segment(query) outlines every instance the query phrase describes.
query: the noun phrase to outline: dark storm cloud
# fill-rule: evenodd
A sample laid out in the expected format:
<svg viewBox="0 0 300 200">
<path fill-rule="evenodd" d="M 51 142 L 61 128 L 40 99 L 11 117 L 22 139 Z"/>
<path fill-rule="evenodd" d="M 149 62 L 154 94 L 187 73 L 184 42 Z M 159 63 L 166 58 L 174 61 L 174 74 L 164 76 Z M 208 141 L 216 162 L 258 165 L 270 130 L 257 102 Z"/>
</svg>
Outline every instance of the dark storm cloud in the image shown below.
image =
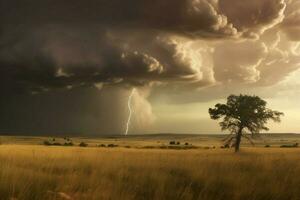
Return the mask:
<svg viewBox="0 0 300 200">
<path fill-rule="evenodd" d="M 65 109 L 65 114 L 58 112 L 59 116 L 67 115 L 70 120 L 65 126 L 59 123 L 50 125 L 54 130 L 71 130 L 71 124 L 76 123 L 79 130 L 83 127 L 98 127 L 92 130 L 117 132 L 112 128 L 100 128 L 94 124 L 107 124 L 105 113 L 93 115 L 91 119 L 77 123 L 75 118 L 80 119 L 80 115 L 85 116 L 92 110 L 93 106 L 85 109 L 84 103 L 99 104 L 101 109 L 116 106 L 111 112 L 118 113 L 123 116 L 125 111 L 122 106 L 127 100 L 118 96 L 98 97 L 95 87 L 113 90 L 110 86 L 125 88 L 159 85 L 164 88 L 157 95 L 175 93 L 174 102 L 181 102 L 184 96 L 180 96 L 179 90 L 192 91 L 188 101 L 198 101 L 201 96 L 194 90 L 214 85 L 240 84 L 267 85 L 276 83 L 298 68 L 299 52 L 290 42 L 298 41 L 298 30 L 299 5 L 297 1 L 271 0 L 158 0 L 89 0 L 85 1 L 63 0 L 25 0 L 0 0 L 0 69 L 1 109 L 6 110 L 0 118 L 5 123 L 5 130 L 13 130 L 13 124 L 9 125 L 14 118 L 20 126 L 15 125 L 17 131 L 26 130 L 30 131 L 37 119 L 44 119 L 44 126 L 36 126 L 37 130 L 47 130 L 47 117 L 52 122 L 54 118 L 53 110 L 63 110 L 61 106 L 70 101 L 69 94 L 76 91 L 76 95 L 71 95 L 83 109 L 77 113 L 71 112 L 72 108 Z M 124 119 L 116 118 L 110 121 L 118 131 L 122 130 Z M 20 111 L 31 114 L 35 117 L 25 117 L 31 121 L 22 122 Z M 127 96 L 128 92 L 117 88 L 116 93 L 122 96 Z M 141 99 L 148 97 L 141 95 L 139 99 L 140 105 L 148 106 L 147 102 Z M 280 36 L 270 42 L 266 34 Z M 54 101 L 56 95 L 58 97 L 57 106 L 50 106 Z M 78 97 L 86 92 L 91 94 L 83 98 Z M 280 70 L 273 70 L 280 65 L 286 66 Z M 151 109 L 147 109 L 147 116 L 151 116 Z M 43 106 L 53 108 L 49 110 L 42 108 Z M 14 99 L 15 104 L 7 104 Z M 283 37 L 281 31 L 286 34 L 287 38 Z M 22 108 L 22 102 L 26 102 Z"/>
<path fill-rule="evenodd" d="M 40 26 L 46 24 L 81 24 L 97 26 L 126 28 L 135 29 L 153 29 L 178 32 L 185 34 L 197 34 L 197 32 L 205 34 L 218 34 L 219 31 L 223 34 L 233 34 L 231 25 L 226 23 L 226 19 L 223 21 L 225 17 L 218 13 L 216 1 L 196 0 L 174 0 L 170 1 L 148 0 L 132 0 L 128 1 L 114 0 L 102 0 L 74 1 L 68 0 L 64 1 L 52 0 L 36 1 L 38 0 L 20 1 L 2 1 L 1 6 L 2 24 L 13 24 L 33 26 Z"/>
<path fill-rule="evenodd" d="M 129 1 L 111 0 L 68 1 L 46 0 L 42 1 L 31 0 L 27 1 L 1 1 L 0 50 L 0 61 L 3 81 L 12 81 L 7 84 L 11 87 L 41 91 L 53 88 L 59 88 L 82 85 L 92 85 L 99 82 L 108 83 L 123 83 L 135 85 L 143 85 L 149 82 L 169 80 L 181 81 L 194 79 L 199 82 L 203 77 L 203 73 L 193 67 L 192 58 L 187 58 L 180 48 L 181 44 L 169 38 L 175 35 L 196 39 L 238 38 L 258 35 L 282 20 L 285 3 L 279 0 L 249 1 L 243 4 L 230 0 L 174 0 L 170 1 L 148 0 L 133 0 Z M 135 41 L 129 37 L 133 34 L 150 39 L 143 41 Z M 157 54 L 161 49 L 163 54 Z M 162 35 L 163 39 L 156 39 Z M 124 31 L 124 35 L 118 33 Z"/>
<path fill-rule="evenodd" d="M 97 37 L 91 33 L 83 33 L 79 30 L 58 31 L 48 27 L 47 29 L 30 32 L 23 35 L 21 41 L 11 42 L 0 50 L 1 75 L 12 81 L 10 84 L 16 84 L 17 88 L 22 87 L 33 89 L 45 89 L 70 86 L 85 85 L 101 82 L 113 82 L 117 78 L 127 77 L 128 79 L 140 76 L 143 81 L 143 74 L 151 75 L 157 73 L 161 70 L 159 65 L 153 58 L 142 53 L 130 51 L 123 53 L 121 47 L 117 46 L 101 32 L 97 31 Z M 74 31 L 72 35 L 67 35 Z"/>
<path fill-rule="evenodd" d="M 153 29 L 161 31 L 173 32 L 198 37 L 217 37 L 232 36 L 241 32 L 255 31 L 256 29 L 275 24 L 281 19 L 285 6 L 284 0 L 255 0 L 251 1 L 223 0 L 169 0 L 165 1 L 155 0 L 131 0 L 127 1 L 117 0 L 98 0 L 78 1 L 64 0 L 66 1 L 50 0 L 39 1 L 35 0 L 22 1 L 15 0 L 13 1 L 1 1 L 1 17 L 3 24 L 13 24 L 35 26 L 40 26 L 46 24 L 86 24 L 97 25 L 107 27 L 118 27 L 122 29 Z"/>
</svg>

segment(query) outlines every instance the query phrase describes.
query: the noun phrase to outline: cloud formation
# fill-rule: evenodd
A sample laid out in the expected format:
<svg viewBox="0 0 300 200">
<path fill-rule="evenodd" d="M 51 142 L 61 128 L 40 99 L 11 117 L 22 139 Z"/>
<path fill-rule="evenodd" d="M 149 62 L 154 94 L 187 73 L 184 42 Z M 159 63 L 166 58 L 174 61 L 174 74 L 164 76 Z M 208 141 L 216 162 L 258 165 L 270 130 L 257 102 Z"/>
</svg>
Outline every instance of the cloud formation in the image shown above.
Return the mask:
<svg viewBox="0 0 300 200">
<path fill-rule="evenodd" d="M 139 84 L 177 77 L 183 78 L 190 77 L 201 78 L 200 70 L 192 60 L 196 57 L 184 53 L 182 49 L 183 44 L 173 39 L 175 36 L 188 38 L 192 41 L 196 39 L 207 40 L 225 38 L 237 38 L 259 37 L 265 30 L 269 29 L 283 21 L 286 4 L 283 0 L 262 0 L 241 2 L 234 0 L 191 0 L 155 1 L 151 0 L 126 2 L 118 0 L 108 1 L 93 1 L 76 3 L 68 1 L 45 1 L 41 2 L 32 0 L 25 4 L 20 1 L 2 2 L 2 20 L 0 40 L 1 44 L 0 53 L 0 58 L 3 74 L 8 74 L 8 79 L 18 80 L 22 86 L 27 86 L 32 90 L 88 84 L 99 82 L 128 82 L 132 84 Z M 291 24 L 291 19 L 295 10 L 284 24 Z M 157 55 L 158 50 L 164 51 L 165 57 Z M 135 41 L 130 35 L 136 35 L 140 40 Z M 31 8 L 38 12 L 30 12 Z M 14 13 L 10 10 L 14 8 Z"/>
<path fill-rule="evenodd" d="M 283 31 L 288 35 L 289 39 L 295 41 L 299 41 L 300 39 L 299 33 L 300 29 L 300 2 L 296 0 L 289 0 L 288 2 L 288 6 L 285 12 L 285 16 L 284 21 L 280 26 Z"/>
<path fill-rule="evenodd" d="M 148 119 L 153 118 L 150 105 L 146 98 L 150 96 L 151 101 L 159 96 L 164 96 L 172 103 L 197 101 L 216 97 L 205 89 L 210 87 L 219 88 L 221 92 L 223 87 L 253 88 L 274 85 L 299 68 L 300 45 L 300 5 L 298 0 L 184 0 L 132 0 L 128 1 L 114 0 L 67 1 L 49 0 L 40 1 L 34 0 L 23 1 L 19 0 L 6 1 L 0 0 L 0 88 L 3 94 L 1 107 L 5 107 L 7 100 L 20 94 L 27 96 L 32 94 L 47 95 L 46 93 L 61 91 L 66 94 L 75 91 L 84 89 L 96 91 L 122 87 L 129 90 L 133 87 L 141 88 L 141 93 L 147 88 L 152 87 L 152 92 L 139 98 L 141 102 L 135 108 L 146 107 Z M 113 105 L 124 104 L 125 98 L 120 104 L 119 97 L 111 97 L 110 100 L 100 101 L 99 105 L 109 102 Z M 127 112 L 120 108 L 113 112 L 120 113 Z M 97 116 L 101 123 L 105 123 L 104 117 Z M 121 96 L 126 92 L 116 89 Z M 114 119 L 119 122 L 125 119 Z M 11 107 L 11 111 L 19 111 Z M 122 126 L 116 126 L 120 130 Z"/>
</svg>

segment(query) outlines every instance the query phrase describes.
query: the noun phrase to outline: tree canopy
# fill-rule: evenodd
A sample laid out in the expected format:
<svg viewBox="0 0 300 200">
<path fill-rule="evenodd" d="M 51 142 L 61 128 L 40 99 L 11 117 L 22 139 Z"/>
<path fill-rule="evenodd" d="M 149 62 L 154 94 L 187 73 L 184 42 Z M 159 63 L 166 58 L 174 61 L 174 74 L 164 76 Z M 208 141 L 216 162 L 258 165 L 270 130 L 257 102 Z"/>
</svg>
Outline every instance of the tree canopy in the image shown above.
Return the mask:
<svg viewBox="0 0 300 200">
<path fill-rule="evenodd" d="M 239 138 L 242 134 L 242 131 L 247 130 L 252 134 L 258 133 L 263 130 L 269 130 L 266 124 L 268 120 L 272 120 L 276 122 L 280 122 L 280 117 L 284 114 L 281 112 L 272 110 L 266 107 L 267 106 L 267 102 L 257 96 L 241 95 L 230 95 L 227 99 L 226 104 L 216 104 L 214 108 L 209 108 L 209 112 L 211 119 L 215 120 L 224 119 L 219 123 L 223 131 L 224 130 L 228 130 L 232 132 L 237 134 L 236 143 L 237 148 L 239 148 Z"/>
</svg>

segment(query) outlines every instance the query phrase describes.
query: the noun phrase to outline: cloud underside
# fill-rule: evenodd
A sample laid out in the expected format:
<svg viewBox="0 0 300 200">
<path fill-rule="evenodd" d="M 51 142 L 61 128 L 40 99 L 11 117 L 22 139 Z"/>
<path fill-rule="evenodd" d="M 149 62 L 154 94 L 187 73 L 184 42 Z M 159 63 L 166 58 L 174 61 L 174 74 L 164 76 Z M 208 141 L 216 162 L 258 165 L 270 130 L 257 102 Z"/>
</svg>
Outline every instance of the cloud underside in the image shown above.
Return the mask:
<svg viewBox="0 0 300 200">
<path fill-rule="evenodd" d="M 186 101 L 190 102 L 218 97 L 205 88 L 212 87 L 221 93 L 232 86 L 238 91 L 244 88 L 254 88 L 274 85 L 283 80 L 300 67 L 300 4 L 298 0 L 168 0 L 136 0 L 124 1 L 120 0 L 84 1 L 33 0 L 23 1 L 16 0 L 8 1 L 0 0 L 0 88 L 2 92 L 1 107 L 6 107 L 6 102 L 20 94 L 50 95 L 60 93 L 69 94 L 74 92 L 79 104 L 88 99 L 77 98 L 82 88 L 95 89 L 116 90 L 119 95 L 106 99 L 103 94 L 98 102 L 102 110 L 113 104 L 123 114 L 111 121 L 123 121 L 126 117 L 126 106 L 119 109 L 117 105 L 124 104 L 128 93 L 119 88 L 140 88 L 140 92 L 145 90 L 148 86 L 152 88 L 152 94 L 136 96 L 136 108 L 146 107 L 143 113 L 151 118 L 151 106 L 144 99 L 150 95 L 152 100 L 161 95 L 168 96 L 171 101 L 176 103 Z M 94 118 L 87 114 L 87 122 L 104 114 L 99 111 Z M 31 97 L 25 96 L 28 105 L 40 100 L 27 100 Z M 124 124 L 112 125 L 117 130 L 121 130 Z M 83 113 L 88 113 L 92 110 L 88 106 Z M 81 111 L 71 116 L 82 116 Z M 33 110 L 42 110 L 41 107 L 32 107 Z M 102 130 L 114 130 L 109 126 Z M 74 121 L 70 119 L 70 124 L 79 124 Z M 67 98 L 61 101 L 66 102 L 71 100 Z M 43 98 L 43 102 L 51 102 Z M 15 115 L 8 119 L 15 119 Z M 182 96 L 183 91 L 186 96 Z"/>
<path fill-rule="evenodd" d="M 8 91 L 19 90 L 26 90 L 36 92 L 57 88 L 71 88 L 79 86 L 92 86 L 96 84 L 123 84 L 129 86 L 136 86 L 154 83 L 176 83 L 191 84 L 194 88 L 221 83 L 237 82 L 242 83 L 272 84 L 283 78 L 298 67 L 299 59 L 298 35 L 300 6 L 296 1 L 270 0 L 254 0 L 241 2 L 236 0 L 204 0 L 142 1 L 132 0 L 132 3 L 114 0 L 112 1 L 89 1 L 88 5 L 84 3 L 77 4 L 66 1 L 32 1 L 25 3 L 15 1 L 3 2 L 1 22 L 0 45 L 1 87 L 9 87 Z M 271 74 L 279 65 L 284 69 L 279 74 Z M 14 12 L 9 11 L 11 7 L 15 8 Z M 30 12 L 31 8 L 39 12 Z"/>
</svg>

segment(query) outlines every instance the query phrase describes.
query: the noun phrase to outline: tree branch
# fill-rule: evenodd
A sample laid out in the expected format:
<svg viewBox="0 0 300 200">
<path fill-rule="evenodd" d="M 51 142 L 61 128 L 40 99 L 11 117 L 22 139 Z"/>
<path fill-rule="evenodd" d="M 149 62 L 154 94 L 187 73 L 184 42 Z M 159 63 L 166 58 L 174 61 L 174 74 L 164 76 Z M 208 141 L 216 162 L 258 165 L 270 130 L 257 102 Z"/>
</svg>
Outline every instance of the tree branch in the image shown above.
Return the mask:
<svg viewBox="0 0 300 200">
<path fill-rule="evenodd" d="M 224 142 L 230 138 L 231 136 L 232 138 L 233 133 L 231 133 L 225 138 L 221 140 Z"/>
<path fill-rule="evenodd" d="M 252 144 L 250 145 L 255 146 L 254 142 L 250 139 L 252 138 L 247 137 L 249 136 L 243 135 L 241 136 L 245 138 Z"/>
<path fill-rule="evenodd" d="M 232 140 L 236 138 L 237 137 L 233 136 L 226 141 L 225 142 L 225 143 L 223 144 L 228 145 L 230 144 Z"/>
</svg>

